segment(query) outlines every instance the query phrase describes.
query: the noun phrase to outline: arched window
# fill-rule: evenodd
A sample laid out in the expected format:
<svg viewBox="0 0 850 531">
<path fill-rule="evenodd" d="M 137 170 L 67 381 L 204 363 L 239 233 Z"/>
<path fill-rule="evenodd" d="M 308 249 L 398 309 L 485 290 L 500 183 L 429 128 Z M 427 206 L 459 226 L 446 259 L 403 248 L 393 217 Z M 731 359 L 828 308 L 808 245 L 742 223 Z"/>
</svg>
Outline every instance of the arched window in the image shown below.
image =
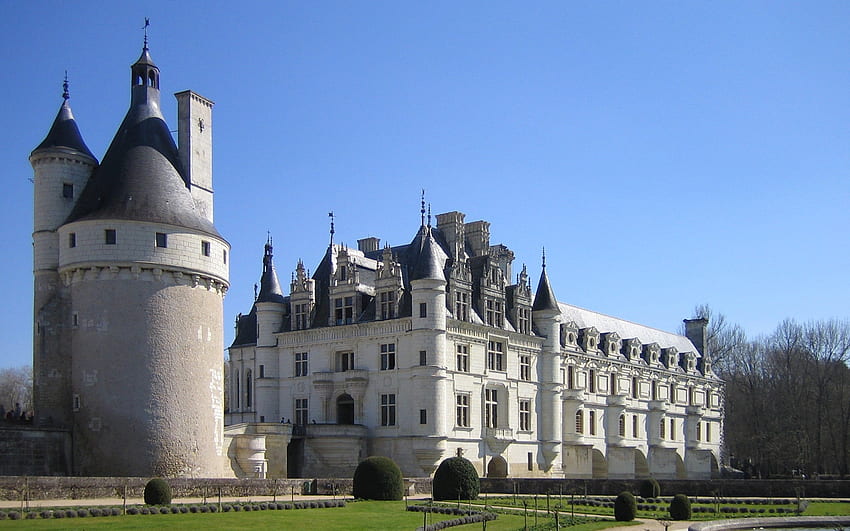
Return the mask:
<svg viewBox="0 0 850 531">
<path fill-rule="evenodd" d="M 250 409 L 252 406 L 252 372 L 250 369 L 246 371 L 246 382 L 245 386 L 246 394 L 246 407 Z"/>
<path fill-rule="evenodd" d="M 575 416 L 575 430 L 577 434 L 584 434 L 584 415 L 583 410 L 577 410 Z"/>
<path fill-rule="evenodd" d="M 626 436 L 626 423 L 625 416 L 626 415 L 622 414 L 619 416 L 618 425 L 618 430 L 619 434 L 622 438 Z"/>
</svg>

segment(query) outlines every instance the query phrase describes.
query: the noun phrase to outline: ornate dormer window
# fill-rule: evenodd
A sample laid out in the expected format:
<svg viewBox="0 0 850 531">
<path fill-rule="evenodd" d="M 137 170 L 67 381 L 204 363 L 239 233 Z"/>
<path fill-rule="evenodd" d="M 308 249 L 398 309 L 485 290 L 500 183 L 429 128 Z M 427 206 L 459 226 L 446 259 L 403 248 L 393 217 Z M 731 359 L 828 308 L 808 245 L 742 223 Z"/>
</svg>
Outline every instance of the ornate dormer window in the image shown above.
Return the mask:
<svg viewBox="0 0 850 531">
<path fill-rule="evenodd" d="M 648 365 L 655 365 L 659 363 L 660 347 L 658 343 L 652 343 L 648 344 L 643 347 L 643 353 L 644 359 Z"/>
<path fill-rule="evenodd" d="M 578 344 L 579 331 L 578 327 L 574 321 L 569 321 L 569 322 L 561 324 L 560 328 L 561 338 L 561 346 L 576 347 Z"/>
<path fill-rule="evenodd" d="M 291 330 L 302 330 L 312 327 L 311 317 L 315 303 L 315 281 L 309 277 L 309 273 L 305 268 L 303 262 L 299 260 L 291 280 L 290 302 L 292 307 L 291 316 L 292 320 L 291 325 Z"/>
<path fill-rule="evenodd" d="M 621 351 L 628 361 L 635 362 L 640 359 L 641 349 L 641 343 L 639 339 L 635 338 L 631 338 L 622 342 L 622 347 Z"/>
<path fill-rule="evenodd" d="M 672 370 L 676 368 L 678 364 L 679 355 L 676 347 L 671 347 L 662 349 L 662 357 L 665 367 Z"/>
<path fill-rule="evenodd" d="M 531 334 L 531 328 L 532 324 L 531 317 L 531 290 L 526 266 L 524 264 L 521 273 L 517 275 L 517 283 L 506 288 L 506 297 L 510 318 L 514 325 L 517 332 L 525 334 Z"/>
<path fill-rule="evenodd" d="M 504 324 L 504 309 L 502 301 L 489 298 L 485 300 L 485 314 L 486 318 L 485 321 L 487 325 L 502 328 Z"/>
<path fill-rule="evenodd" d="M 615 357 L 619 355 L 621 347 L 620 336 L 615 332 L 611 332 L 602 334 L 602 350 L 605 355 L 611 357 Z"/>
<path fill-rule="evenodd" d="M 681 355 L 679 362 L 681 367 L 687 372 L 691 372 L 695 371 L 696 365 L 696 355 L 692 352 L 686 352 Z"/>
<path fill-rule="evenodd" d="M 581 348 L 587 352 L 596 352 L 599 347 L 599 337 L 600 335 L 598 331 L 595 327 L 591 327 L 587 328 L 580 329 L 581 343 Z"/>
<path fill-rule="evenodd" d="M 381 260 L 378 264 L 376 272 L 375 288 L 377 301 L 376 310 L 376 319 L 382 320 L 391 319 L 398 317 L 398 307 L 401 294 L 402 282 L 402 277 L 401 266 L 394 258 L 392 250 L 389 246 L 385 246 L 383 251 Z"/>
</svg>

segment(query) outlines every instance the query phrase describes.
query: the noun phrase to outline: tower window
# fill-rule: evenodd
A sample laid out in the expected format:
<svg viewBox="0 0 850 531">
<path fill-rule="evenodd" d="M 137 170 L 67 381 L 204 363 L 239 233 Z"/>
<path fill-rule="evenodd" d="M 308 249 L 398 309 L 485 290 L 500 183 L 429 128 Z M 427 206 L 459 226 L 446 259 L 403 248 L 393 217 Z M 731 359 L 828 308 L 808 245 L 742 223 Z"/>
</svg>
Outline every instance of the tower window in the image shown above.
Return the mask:
<svg viewBox="0 0 850 531">
<path fill-rule="evenodd" d="M 115 229 L 105 229 L 104 236 L 105 234 L 105 244 L 110 245 L 115 245 L 117 242 L 117 235 Z"/>
<path fill-rule="evenodd" d="M 157 232 L 156 235 L 156 247 L 163 248 L 167 248 L 167 234 Z"/>
<path fill-rule="evenodd" d="M 227 251 L 225 248 L 223 251 L 223 263 L 226 264 L 227 264 Z"/>
<path fill-rule="evenodd" d="M 202 241 L 201 244 L 201 252 L 203 256 L 209 257 L 210 255 L 211 246 L 209 241 Z"/>
<path fill-rule="evenodd" d="M 73 394 L 72 401 L 72 407 L 73 411 L 79 411 L 81 406 L 81 402 L 80 395 L 78 394 Z"/>
<path fill-rule="evenodd" d="M 419 306 L 419 318 L 423 318 L 427 317 L 427 303 L 420 303 Z"/>
<path fill-rule="evenodd" d="M 69 233 L 68 238 L 68 244 L 69 248 L 73 248 L 76 247 L 76 234 L 74 233 Z"/>
<path fill-rule="evenodd" d="M 419 366 L 423 366 L 427 365 L 427 351 L 423 350 L 419 350 Z"/>
<path fill-rule="evenodd" d="M 74 188 L 73 184 L 69 183 L 63 183 L 63 187 L 62 194 L 63 198 L 68 199 L 73 199 L 74 195 Z"/>
<path fill-rule="evenodd" d="M 420 409 L 419 412 L 420 420 L 420 424 L 423 425 L 427 424 L 427 410 L 425 409 Z"/>
<path fill-rule="evenodd" d="M 265 365 L 261 364 L 259 366 L 259 378 L 263 378 L 265 377 L 264 372 L 264 366 Z"/>
</svg>

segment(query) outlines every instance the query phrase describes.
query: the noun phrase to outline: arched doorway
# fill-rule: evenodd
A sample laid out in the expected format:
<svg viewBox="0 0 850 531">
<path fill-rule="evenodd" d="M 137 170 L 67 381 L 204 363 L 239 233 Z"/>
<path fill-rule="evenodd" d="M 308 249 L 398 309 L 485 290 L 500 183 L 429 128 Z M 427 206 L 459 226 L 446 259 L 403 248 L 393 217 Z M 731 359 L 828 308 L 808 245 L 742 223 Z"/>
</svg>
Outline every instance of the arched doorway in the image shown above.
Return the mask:
<svg viewBox="0 0 850 531">
<path fill-rule="evenodd" d="M 635 470 L 634 472 L 635 478 L 648 478 L 651 476 L 650 473 L 648 463 L 646 458 L 642 451 L 638 449 L 635 449 L 634 454 L 634 460 Z"/>
<path fill-rule="evenodd" d="M 594 448 L 592 451 L 592 477 L 595 479 L 604 479 L 608 477 L 608 465 L 607 460 L 601 451 Z"/>
<path fill-rule="evenodd" d="M 354 400 L 349 394 L 342 394 L 337 399 L 337 424 L 354 424 Z"/>
<path fill-rule="evenodd" d="M 490 461 L 487 468 L 487 477 L 496 478 L 503 478 L 507 477 L 508 473 L 508 465 L 506 461 L 503 457 L 499 456 L 494 456 Z"/>
</svg>

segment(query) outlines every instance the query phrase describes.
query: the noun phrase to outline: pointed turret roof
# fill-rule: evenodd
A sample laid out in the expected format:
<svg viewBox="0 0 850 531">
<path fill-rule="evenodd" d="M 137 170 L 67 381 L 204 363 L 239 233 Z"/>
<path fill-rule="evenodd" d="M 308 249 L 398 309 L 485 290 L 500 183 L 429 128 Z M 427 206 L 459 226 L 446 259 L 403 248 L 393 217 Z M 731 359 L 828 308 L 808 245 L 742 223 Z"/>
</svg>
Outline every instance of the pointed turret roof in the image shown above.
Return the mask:
<svg viewBox="0 0 850 531">
<path fill-rule="evenodd" d="M 447 256 L 436 241 L 431 233 L 430 227 L 423 227 L 415 240 L 421 244 L 419 255 L 410 277 L 411 281 L 426 279 L 445 280 L 444 269 Z"/>
<path fill-rule="evenodd" d="M 43 141 L 33 150 L 33 154 L 41 150 L 57 148 L 68 149 L 87 156 L 97 160 L 84 142 L 72 112 L 69 102 L 68 82 L 67 78 L 63 84 L 64 91 L 63 94 L 63 102 L 47 135 Z"/>
<path fill-rule="evenodd" d="M 255 302 L 259 303 L 262 302 L 285 303 L 285 300 L 273 262 L 273 248 L 270 238 L 265 245 L 263 264 L 263 273 L 261 279 L 259 293 Z"/>
<path fill-rule="evenodd" d="M 156 222 L 179 226 L 219 236 L 211 222 L 198 212 L 173 138 L 159 108 L 159 74 L 145 46 L 138 61 L 132 67 L 131 105 L 100 165 L 92 176 L 66 222 L 94 219 L 114 219 Z"/>
<path fill-rule="evenodd" d="M 545 259 L 545 254 L 544 254 L 542 271 L 535 296 L 532 311 L 551 310 L 560 311 L 557 300 L 551 287 L 546 270 Z"/>
</svg>

